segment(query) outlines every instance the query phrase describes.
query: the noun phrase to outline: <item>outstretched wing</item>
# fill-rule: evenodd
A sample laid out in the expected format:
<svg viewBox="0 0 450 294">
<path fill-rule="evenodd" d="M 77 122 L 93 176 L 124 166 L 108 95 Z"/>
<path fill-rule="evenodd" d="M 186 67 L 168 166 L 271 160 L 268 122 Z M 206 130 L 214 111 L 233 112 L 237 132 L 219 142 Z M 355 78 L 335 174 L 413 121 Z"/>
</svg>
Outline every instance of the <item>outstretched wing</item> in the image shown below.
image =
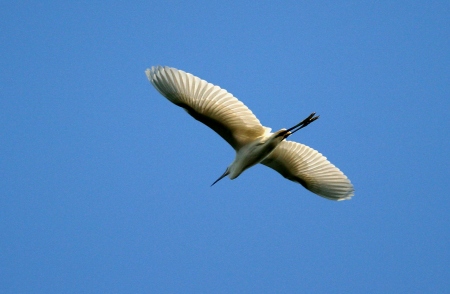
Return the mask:
<svg viewBox="0 0 450 294">
<path fill-rule="evenodd" d="M 302 144 L 290 141 L 282 141 L 270 155 L 264 159 L 261 163 L 277 171 L 284 177 L 292 181 L 297 182 L 312 192 L 320 196 L 333 200 L 341 200 L 350 199 L 354 194 L 354 190 L 353 186 L 347 177 L 336 167 L 332 164 L 321 154 L 317 151 L 309 147 Z"/>
<path fill-rule="evenodd" d="M 208 126 L 217 133 L 231 145 L 235 150 L 239 150 L 243 146 L 270 131 L 270 129 L 262 126 L 259 121 L 249 108 L 227 91 L 221 88 L 183 71 L 168 67 L 155 66 L 145 71 L 149 80 L 158 91 L 169 100 L 175 104 L 185 109 L 192 117 Z"/>
</svg>

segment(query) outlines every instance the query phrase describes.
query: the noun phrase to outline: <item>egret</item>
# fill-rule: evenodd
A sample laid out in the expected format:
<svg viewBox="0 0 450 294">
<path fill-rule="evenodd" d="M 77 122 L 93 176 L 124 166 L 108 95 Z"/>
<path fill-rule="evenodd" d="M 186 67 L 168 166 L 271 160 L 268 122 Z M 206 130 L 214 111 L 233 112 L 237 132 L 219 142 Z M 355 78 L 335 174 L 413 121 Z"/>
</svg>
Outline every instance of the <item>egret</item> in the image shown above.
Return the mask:
<svg viewBox="0 0 450 294">
<path fill-rule="evenodd" d="M 211 186 L 226 176 L 234 180 L 245 170 L 259 163 L 269 167 L 280 173 L 283 177 L 300 184 L 313 193 L 331 200 L 339 200 L 350 199 L 354 194 L 353 186 L 347 177 L 321 154 L 315 150 L 302 144 L 285 140 L 291 135 L 316 120 L 318 116 L 313 113 L 293 127 L 272 133 L 270 128 L 263 126 L 250 109 L 230 93 L 223 89 L 184 71 L 169 67 L 156 66 L 146 70 L 146 74 L 149 80 L 158 91 L 171 102 L 187 111 L 192 117 L 206 125 L 217 133 L 235 149 L 236 153 L 234 161 L 227 167 L 225 171 Z"/>
</svg>

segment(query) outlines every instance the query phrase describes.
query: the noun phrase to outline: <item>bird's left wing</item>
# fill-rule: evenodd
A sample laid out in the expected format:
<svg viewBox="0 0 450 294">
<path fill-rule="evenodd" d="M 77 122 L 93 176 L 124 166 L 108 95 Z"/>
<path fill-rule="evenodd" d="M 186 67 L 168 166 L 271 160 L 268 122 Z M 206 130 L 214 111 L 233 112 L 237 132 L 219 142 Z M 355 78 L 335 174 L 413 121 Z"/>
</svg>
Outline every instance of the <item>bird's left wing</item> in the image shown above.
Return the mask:
<svg viewBox="0 0 450 294">
<path fill-rule="evenodd" d="M 263 127 L 251 110 L 227 91 L 190 74 L 174 68 L 157 66 L 145 71 L 149 80 L 158 91 L 169 100 L 175 104 L 185 109 L 192 117 L 208 126 L 216 132 L 232 146 L 235 150 L 239 150 L 243 146 L 270 131 L 269 128 Z"/>
<path fill-rule="evenodd" d="M 317 151 L 305 145 L 299 143 L 283 140 L 270 155 L 264 159 L 261 163 L 275 170 L 289 180 L 299 183 L 307 189 L 320 196 L 333 200 L 341 200 L 350 199 L 354 194 L 354 190 L 353 186 L 347 177 L 336 167 L 332 164 L 321 154 Z"/>
</svg>

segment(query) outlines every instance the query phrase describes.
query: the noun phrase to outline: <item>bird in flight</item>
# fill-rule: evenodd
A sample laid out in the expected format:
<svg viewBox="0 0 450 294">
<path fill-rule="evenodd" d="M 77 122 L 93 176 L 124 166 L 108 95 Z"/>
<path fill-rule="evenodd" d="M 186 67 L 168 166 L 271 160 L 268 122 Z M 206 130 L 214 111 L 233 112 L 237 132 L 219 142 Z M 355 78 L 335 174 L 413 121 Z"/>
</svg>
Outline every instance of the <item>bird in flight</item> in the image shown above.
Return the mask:
<svg viewBox="0 0 450 294">
<path fill-rule="evenodd" d="M 192 117 L 206 125 L 217 133 L 235 149 L 236 153 L 234 161 L 228 166 L 226 170 L 211 186 L 226 176 L 234 180 L 245 170 L 259 163 L 269 167 L 280 173 L 283 177 L 300 184 L 313 193 L 331 200 L 341 200 L 350 199 L 354 194 L 353 186 L 347 177 L 321 154 L 308 146 L 299 143 L 285 140 L 291 135 L 316 120 L 318 116 L 313 113 L 293 127 L 272 133 L 270 128 L 263 126 L 249 108 L 227 91 L 223 89 L 184 71 L 169 67 L 156 66 L 146 70 L 146 74 L 149 80 L 158 91 L 171 102 L 187 111 Z"/>
</svg>

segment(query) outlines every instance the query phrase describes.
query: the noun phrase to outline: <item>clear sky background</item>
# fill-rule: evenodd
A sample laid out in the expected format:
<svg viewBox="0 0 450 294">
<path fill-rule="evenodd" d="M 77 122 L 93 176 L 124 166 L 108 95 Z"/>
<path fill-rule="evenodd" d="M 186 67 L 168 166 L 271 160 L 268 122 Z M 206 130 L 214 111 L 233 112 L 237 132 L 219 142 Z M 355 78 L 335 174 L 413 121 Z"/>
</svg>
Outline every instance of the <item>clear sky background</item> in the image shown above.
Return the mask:
<svg viewBox="0 0 450 294">
<path fill-rule="evenodd" d="M 0 5 L 0 293 L 442 293 L 450 291 L 449 168 L 450 132 L 450 1 L 173 1 L 111 3 L 100 1 L 55 2 L 7 1 Z M 350 178 L 356 189 L 351 201 L 333 202 L 315 195 L 264 166 L 255 166 L 233 181 L 226 178 L 213 187 L 209 186 L 234 159 L 234 151 L 218 135 L 163 98 L 149 83 L 143 71 L 153 65 L 166 65 L 182 69 L 228 90 L 246 104 L 264 124 L 276 130 L 291 126 L 315 110 L 321 118 L 291 138 L 320 151 Z"/>
</svg>

